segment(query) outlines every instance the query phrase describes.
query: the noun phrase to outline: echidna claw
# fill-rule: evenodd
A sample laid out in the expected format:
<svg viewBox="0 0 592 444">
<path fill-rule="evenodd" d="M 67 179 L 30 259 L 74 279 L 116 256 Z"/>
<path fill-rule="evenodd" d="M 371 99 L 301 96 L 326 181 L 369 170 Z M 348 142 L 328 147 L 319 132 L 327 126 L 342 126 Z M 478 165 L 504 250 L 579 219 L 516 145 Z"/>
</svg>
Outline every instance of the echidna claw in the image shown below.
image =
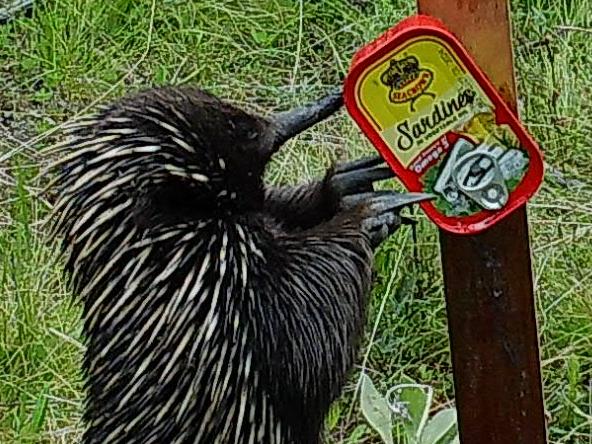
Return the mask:
<svg viewBox="0 0 592 444">
<path fill-rule="evenodd" d="M 379 181 L 395 177 L 393 173 L 388 167 L 377 166 L 361 169 L 353 170 L 348 170 L 344 172 L 338 172 L 331 177 L 330 182 L 333 189 L 341 196 L 371 192 L 373 191 L 373 183 Z"/>
<path fill-rule="evenodd" d="M 384 164 L 384 161 L 382 157 L 377 155 L 365 157 L 355 160 L 342 163 L 337 165 L 334 170 L 335 174 L 338 174 L 356 170 L 366 169 Z"/>
<path fill-rule="evenodd" d="M 391 169 L 385 165 L 384 160 L 379 156 L 371 156 L 337 165 L 333 170 L 330 179 L 330 185 L 336 191 L 339 196 L 345 196 L 355 194 L 370 192 L 374 190 L 373 184 L 378 181 L 394 178 L 395 176 Z"/>
<path fill-rule="evenodd" d="M 363 224 L 370 236 L 371 245 L 375 248 L 383 242 L 387 237 L 395 232 L 400 225 L 405 224 L 414 224 L 415 221 L 399 214 L 401 210 L 414 204 L 433 199 L 435 196 L 425 193 L 399 193 L 392 191 L 380 191 L 376 192 L 363 193 L 343 198 L 342 203 L 346 206 L 353 206 L 365 204 L 370 211 L 370 215 L 364 219 Z"/>
<path fill-rule="evenodd" d="M 378 191 L 376 192 L 367 192 L 344 197 L 342 201 L 345 205 L 351 207 L 359 204 L 366 203 L 377 214 L 401 209 L 408 206 L 425 201 L 435 199 L 434 195 L 426 193 L 400 193 L 393 191 Z"/>
</svg>

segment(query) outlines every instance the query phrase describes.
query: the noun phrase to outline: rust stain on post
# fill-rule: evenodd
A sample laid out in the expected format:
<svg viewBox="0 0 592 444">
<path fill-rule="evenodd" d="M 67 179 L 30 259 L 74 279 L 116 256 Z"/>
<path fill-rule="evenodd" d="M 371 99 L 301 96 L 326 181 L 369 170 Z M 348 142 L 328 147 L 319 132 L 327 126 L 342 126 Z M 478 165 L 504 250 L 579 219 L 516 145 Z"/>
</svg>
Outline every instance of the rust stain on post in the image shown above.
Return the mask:
<svg viewBox="0 0 592 444">
<path fill-rule="evenodd" d="M 448 28 L 455 33 L 498 89 L 508 104 L 515 109 L 516 95 L 514 77 L 512 45 L 510 32 L 507 0 L 418 0 L 419 12 L 437 17 L 444 21 Z"/>
<path fill-rule="evenodd" d="M 546 444 L 546 436 L 530 252 L 526 211 L 524 206 L 495 226 L 478 235 L 464 236 L 441 232 L 440 237 L 454 372 L 456 398 L 462 444 Z M 418 0 L 419 12 L 440 18 L 460 39 L 512 108 L 516 110 L 516 101 L 511 34 L 507 0 Z"/>
</svg>

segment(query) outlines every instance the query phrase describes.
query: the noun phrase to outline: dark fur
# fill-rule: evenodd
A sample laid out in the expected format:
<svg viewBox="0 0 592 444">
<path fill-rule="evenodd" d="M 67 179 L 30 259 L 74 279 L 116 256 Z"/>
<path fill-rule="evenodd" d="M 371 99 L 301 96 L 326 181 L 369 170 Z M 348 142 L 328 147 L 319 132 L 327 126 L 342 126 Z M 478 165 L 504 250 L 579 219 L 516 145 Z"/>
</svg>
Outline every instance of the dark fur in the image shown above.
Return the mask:
<svg viewBox="0 0 592 444">
<path fill-rule="evenodd" d="M 240 111 L 194 88 L 152 90 L 116 103 L 72 130 L 68 150 L 79 150 L 79 155 L 64 161 L 57 185 L 60 197 L 56 206 L 56 228 L 63 238 L 75 290 L 83 296 L 87 349 L 84 362 L 88 393 L 84 418 L 89 426 L 84 436 L 84 443 L 250 443 L 312 443 L 319 442 L 323 422 L 331 403 L 340 393 L 353 360 L 363 324 L 364 309 L 371 282 L 372 249 L 369 235 L 363 227 L 364 207 L 345 209 L 329 178 L 298 187 L 266 188 L 261 177 L 274 150 L 275 127 L 269 120 Z M 170 174 L 164 165 L 176 165 L 183 171 L 206 175 L 208 182 Z M 137 130 L 83 152 L 92 141 L 129 128 Z M 164 120 L 179 131 L 192 153 L 175 142 L 175 133 L 158 122 Z M 105 171 L 78 186 L 75 180 L 102 167 Z M 133 152 L 128 146 L 159 146 L 158 152 Z M 124 146 L 123 154 L 99 161 L 99 156 Z M 121 178 L 132 177 L 109 194 L 108 187 Z M 184 281 L 202 269 L 201 281 L 195 275 L 184 291 Z M 113 215 L 109 211 L 126 202 L 129 206 Z M 168 266 L 171 274 L 159 277 Z"/>
</svg>

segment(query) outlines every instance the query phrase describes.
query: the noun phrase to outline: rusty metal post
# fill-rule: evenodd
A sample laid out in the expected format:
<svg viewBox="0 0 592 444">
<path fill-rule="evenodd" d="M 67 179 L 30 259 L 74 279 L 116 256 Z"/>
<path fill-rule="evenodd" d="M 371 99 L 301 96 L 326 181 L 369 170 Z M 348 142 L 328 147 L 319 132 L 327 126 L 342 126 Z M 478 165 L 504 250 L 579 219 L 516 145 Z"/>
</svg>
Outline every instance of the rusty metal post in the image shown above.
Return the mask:
<svg viewBox="0 0 592 444">
<path fill-rule="evenodd" d="M 544 412 L 529 241 L 526 210 L 524 206 L 493 227 L 478 235 L 466 236 L 440 232 L 440 238 L 454 374 L 455 390 L 462 444 L 542 444 L 547 442 Z M 515 110 L 516 97 L 508 0 L 418 0 L 419 12 L 439 18 L 454 32 L 497 88 L 508 104 Z"/>
</svg>

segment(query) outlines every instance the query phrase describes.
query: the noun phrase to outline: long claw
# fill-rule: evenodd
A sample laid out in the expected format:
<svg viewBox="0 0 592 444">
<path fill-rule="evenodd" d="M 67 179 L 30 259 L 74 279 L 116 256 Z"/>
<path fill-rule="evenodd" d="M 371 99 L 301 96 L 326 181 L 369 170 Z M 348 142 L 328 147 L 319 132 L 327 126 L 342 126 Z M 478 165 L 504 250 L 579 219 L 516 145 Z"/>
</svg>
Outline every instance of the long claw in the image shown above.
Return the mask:
<svg viewBox="0 0 592 444">
<path fill-rule="evenodd" d="M 343 104 L 343 100 L 342 93 L 340 91 L 328 95 L 313 103 L 285 112 L 277 114 L 273 119 L 276 129 L 276 136 L 274 145 L 278 147 L 286 141 L 305 130 L 333 114 L 341 108 Z"/>
<path fill-rule="evenodd" d="M 373 188 L 372 184 L 377 181 L 393 178 L 394 174 L 390 168 L 386 167 L 369 167 L 365 169 L 355 169 L 349 170 L 335 174 L 331 179 L 331 184 L 338 193 L 342 196 L 358 193 L 371 192 Z"/>
<path fill-rule="evenodd" d="M 334 170 L 336 174 L 344 173 L 355 170 L 366 169 L 380 165 L 385 163 L 384 159 L 379 156 L 369 156 L 349 162 L 345 162 L 336 166 L 335 170 Z"/>
<path fill-rule="evenodd" d="M 343 197 L 343 203 L 347 206 L 351 207 L 365 202 L 369 205 L 371 209 L 377 213 L 381 213 L 403 208 L 410 205 L 433 199 L 436 196 L 426 193 L 398 193 L 390 191 L 381 191 L 377 192 L 369 192 Z"/>
</svg>

